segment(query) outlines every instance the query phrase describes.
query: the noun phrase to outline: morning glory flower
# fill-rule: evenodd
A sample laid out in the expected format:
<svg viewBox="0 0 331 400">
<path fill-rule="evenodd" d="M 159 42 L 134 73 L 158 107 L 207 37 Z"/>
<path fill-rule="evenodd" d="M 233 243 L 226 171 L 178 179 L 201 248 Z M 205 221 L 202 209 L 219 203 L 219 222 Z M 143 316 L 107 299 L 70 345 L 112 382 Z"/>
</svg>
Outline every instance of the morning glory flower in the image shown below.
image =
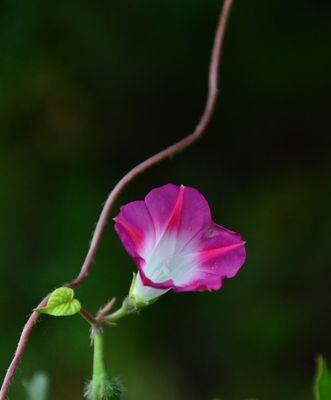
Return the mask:
<svg viewBox="0 0 331 400">
<path fill-rule="evenodd" d="M 130 297 L 136 301 L 146 305 L 168 291 L 181 292 L 216 290 L 221 288 L 223 279 L 234 277 L 246 259 L 245 246 L 241 235 L 218 225 L 212 221 L 210 209 L 208 203 L 201 193 L 195 189 L 190 187 L 169 184 L 152 190 L 146 196 L 144 201 L 135 201 L 121 207 L 119 215 L 115 219 L 115 229 L 127 252 L 131 255 L 138 267 L 138 272 L 133 282 L 130 292 Z"/>
</svg>

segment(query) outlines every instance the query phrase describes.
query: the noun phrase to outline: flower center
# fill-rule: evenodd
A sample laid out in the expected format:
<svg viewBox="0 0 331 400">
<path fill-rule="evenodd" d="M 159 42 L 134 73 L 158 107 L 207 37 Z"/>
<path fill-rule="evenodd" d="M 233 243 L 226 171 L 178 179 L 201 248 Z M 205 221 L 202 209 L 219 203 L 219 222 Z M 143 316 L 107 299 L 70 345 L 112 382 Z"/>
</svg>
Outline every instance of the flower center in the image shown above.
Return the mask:
<svg viewBox="0 0 331 400">
<path fill-rule="evenodd" d="M 187 280 L 187 276 L 192 274 L 194 271 L 193 267 L 194 261 L 190 254 L 192 249 L 185 247 L 185 253 L 177 249 L 183 249 L 184 246 L 178 240 L 175 234 L 172 235 L 168 234 L 163 237 L 151 252 L 147 258 L 146 256 L 146 264 L 144 270 L 147 277 L 154 282 L 159 283 L 171 280 L 177 284 Z"/>
</svg>

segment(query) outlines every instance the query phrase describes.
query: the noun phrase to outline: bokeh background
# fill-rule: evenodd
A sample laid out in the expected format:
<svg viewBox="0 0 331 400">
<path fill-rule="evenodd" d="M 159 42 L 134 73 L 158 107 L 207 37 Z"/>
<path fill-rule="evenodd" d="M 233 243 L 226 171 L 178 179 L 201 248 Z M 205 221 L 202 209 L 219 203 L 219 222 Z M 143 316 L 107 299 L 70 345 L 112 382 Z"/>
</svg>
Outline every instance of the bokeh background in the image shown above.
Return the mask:
<svg viewBox="0 0 331 400">
<path fill-rule="evenodd" d="M 137 317 L 131 317 L 107 333 L 107 360 L 111 371 L 126 383 L 128 400 L 212 400 L 275 399 L 310 400 L 315 356 L 320 352 L 330 358 L 331 258 L 330 254 L 331 190 L 330 176 L 331 4 L 328 0 L 236 1 L 228 31 L 221 73 L 221 95 L 215 117 L 203 140 L 184 152 L 145 173 L 128 187 L 113 211 L 115 216 L 121 203 L 142 198 L 151 188 L 169 182 L 194 186 L 208 197 L 216 221 L 243 234 L 247 242 L 248 260 L 236 279 L 227 281 L 219 293 L 168 295 Z M 103 202 L 118 179 L 136 163 L 191 132 L 198 119 L 204 104 L 209 56 L 220 5 L 216 0 L 63 1 L 58 2 L 3 0 L 0 7 L 0 355 L 0 374 L 4 375 L 26 316 L 44 294 L 74 277 L 79 270 Z M 90 375 L 92 350 L 89 345 L 89 333 L 85 322 L 77 316 L 65 319 L 45 318 L 36 327 L 11 391 L 11 399 L 25 399 L 21 382 L 40 370 L 46 371 L 51 378 L 52 399 L 80 399 L 84 383 Z M 122 299 L 126 295 L 134 266 L 114 233 L 113 224 L 109 222 L 90 277 L 76 294 L 88 309 L 95 311 L 112 296 Z"/>
</svg>

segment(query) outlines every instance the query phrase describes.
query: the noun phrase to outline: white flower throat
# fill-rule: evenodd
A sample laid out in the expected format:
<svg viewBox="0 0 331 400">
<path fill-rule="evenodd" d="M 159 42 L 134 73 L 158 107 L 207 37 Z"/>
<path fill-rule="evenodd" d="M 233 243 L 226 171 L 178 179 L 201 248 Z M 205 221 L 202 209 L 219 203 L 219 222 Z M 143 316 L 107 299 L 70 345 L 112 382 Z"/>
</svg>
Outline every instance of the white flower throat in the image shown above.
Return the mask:
<svg viewBox="0 0 331 400">
<path fill-rule="evenodd" d="M 146 276 L 154 282 L 159 283 L 171 280 L 177 285 L 187 282 L 189 277 L 188 275 L 192 275 L 194 271 L 195 258 L 193 254 L 194 252 L 192 246 L 185 246 L 185 244 L 178 240 L 176 233 L 169 234 L 169 233 L 163 236 L 151 252 L 145 258 L 146 263 L 143 269 Z"/>
</svg>

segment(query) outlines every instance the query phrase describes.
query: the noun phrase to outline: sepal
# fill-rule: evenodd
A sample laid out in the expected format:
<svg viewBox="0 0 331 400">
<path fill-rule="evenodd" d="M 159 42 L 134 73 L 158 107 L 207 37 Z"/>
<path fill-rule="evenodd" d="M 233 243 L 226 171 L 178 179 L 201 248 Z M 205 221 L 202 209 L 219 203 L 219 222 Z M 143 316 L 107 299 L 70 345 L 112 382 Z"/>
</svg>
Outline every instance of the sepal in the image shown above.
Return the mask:
<svg viewBox="0 0 331 400">
<path fill-rule="evenodd" d="M 128 297 L 123 301 L 128 303 L 128 307 L 134 308 L 137 310 L 139 310 L 156 302 L 161 296 L 158 296 L 153 298 L 149 300 L 142 300 L 143 296 L 139 297 L 139 292 L 137 292 L 137 284 L 136 286 L 137 278 L 137 274 L 133 272 L 133 278 L 131 283 Z"/>
</svg>

